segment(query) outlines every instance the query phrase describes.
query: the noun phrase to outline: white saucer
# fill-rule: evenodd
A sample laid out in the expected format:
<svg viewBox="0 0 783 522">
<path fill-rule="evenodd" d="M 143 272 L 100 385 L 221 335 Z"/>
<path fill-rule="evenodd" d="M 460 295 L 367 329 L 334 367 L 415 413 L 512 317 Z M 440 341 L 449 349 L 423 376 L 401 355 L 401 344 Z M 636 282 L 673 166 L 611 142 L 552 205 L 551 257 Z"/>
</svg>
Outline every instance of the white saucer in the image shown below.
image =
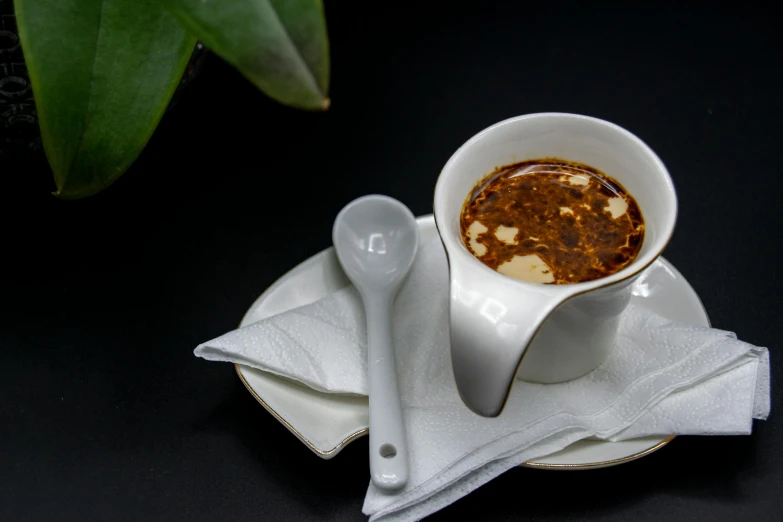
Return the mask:
<svg viewBox="0 0 783 522">
<path fill-rule="evenodd" d="M 293 381 L 240 365 L 235 365 L 238 375 L 252 395 L 311 450 L 324 459 L 330 459 L 340 452 L 348 443 L 368 433 L 368 403 L 366 398 L 320 393 Z M 311 303 L 350 284 L 340 266 L 333 249 L 329 248 L 298 265 L 278 280 L 255 301 L 243 318 L 240 326 L 245 326 L 270 316 Z M 638 280 L 634 287 L 632 301 L 642 304 L 663 316 L 699 326 L 709 326 L 708 317 L 696 293 L 681 274 L 665 259 L 659 258 Z M 619 442 L 582 440 L 554 454 L 523 464 L 528 467 L 554 469 L 586 469 L 612 466 L 639 458 L 655 451 L 675 437 L 654 436 Z M 428 241 L 437 234 L 432 214 L 418 218 L 422 242 Z"/>
</svg>

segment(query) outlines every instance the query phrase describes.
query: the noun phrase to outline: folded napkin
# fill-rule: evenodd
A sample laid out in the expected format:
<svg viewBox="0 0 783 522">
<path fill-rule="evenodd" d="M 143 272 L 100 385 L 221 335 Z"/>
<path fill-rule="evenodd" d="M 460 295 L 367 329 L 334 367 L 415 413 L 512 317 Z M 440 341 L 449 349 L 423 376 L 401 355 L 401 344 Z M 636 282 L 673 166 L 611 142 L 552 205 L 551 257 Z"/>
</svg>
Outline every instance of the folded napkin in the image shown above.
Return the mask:
<svg viewBox="0 0 783 522">
<path fill-rule="evenodd" d="M 766 419 L 770 408 L 768 351 L 737 340 L 731 332 L 678 324 L 639 306 L 631 306 L 623 313 L 617 343 L 611 357 L 602 367 L 581 378 L 567 383 L 546 385 L 516 382 L 502 416 L 490 420 L 472 413 L 459 399 L 451 368 L 448 329 L 448 272 L 443 247 L 437 238 L 423 245 L 410 275 L 395 302 L 393 323 L 400 385 L 410 454 L 410 480 L 405 490 L 386 495 L 370 483 L 363 510 L 373 520 L 418 520 L 457 500 L 513 466 L 558 451 L 580 439 L 589 437 L 615 441 L 649 435 L 688 434 L 750 434 L 753 418 Z M 330 393 L 367 394 L 364 311 L 355 288 L 347 287 L 307 306 L 292 310 L 231 332 L 197 347 L 194 354 L 209 360 L 235 362 L 294 379 L 317 390 Z"/>
</svg>

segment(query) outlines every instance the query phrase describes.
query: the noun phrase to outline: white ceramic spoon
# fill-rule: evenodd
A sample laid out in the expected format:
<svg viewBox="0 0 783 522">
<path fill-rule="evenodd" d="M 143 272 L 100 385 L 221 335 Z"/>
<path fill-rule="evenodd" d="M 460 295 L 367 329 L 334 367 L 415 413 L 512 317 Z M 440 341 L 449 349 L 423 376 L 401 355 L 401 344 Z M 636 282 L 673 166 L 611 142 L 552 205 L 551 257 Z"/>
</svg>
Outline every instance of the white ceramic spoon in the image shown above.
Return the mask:
<svg viewBox="0 0 783 522">
<path fill-rule="evenodd" d="M 347 275 L 361 295 L 366 310 L 368 354 L 370 468 L 373 484 L 384 490 L 397 490 L 405 486 L 409 475 L 407 446 L 398 385 L 391 319 L 393 301 L 415 258 L 419 241 L 419 232 L 414 216 L 405 205 L 387 196 L 372 195 L 362 197 L 350 203 L 338 214 L 333 227 L 333 240 L 338 259 Z"/>
</svg>

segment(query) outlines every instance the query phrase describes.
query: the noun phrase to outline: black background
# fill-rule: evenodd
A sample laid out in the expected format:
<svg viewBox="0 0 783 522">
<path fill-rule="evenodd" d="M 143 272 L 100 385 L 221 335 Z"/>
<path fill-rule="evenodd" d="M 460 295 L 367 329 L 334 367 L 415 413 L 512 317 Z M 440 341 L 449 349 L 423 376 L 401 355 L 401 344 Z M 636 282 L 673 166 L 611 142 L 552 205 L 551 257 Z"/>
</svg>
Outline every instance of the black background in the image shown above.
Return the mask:
<svg viewBox="0 0 783 522">
<path fill-rule="evenodd" d="M 736 331 L 743 340 L 772 348 L 773 414 L 748 437 L 680 437 L 653 456 L 619 467 L 583 473 L 514 469 L 432 517 L 433 521 L 455 518 L 555 520 L 780 520 L 783 515 L 783 437 L 780 420 L 781 368 L 776 346 L 781 314 L 781 178 L 783 171 L 783 83 L 781 20 L 770 13 L 679 9 L 623 11 L 554 5 L 544 12 L 514 1 L 502 6 L 487 2 L 424 8 L 415 2 L 370 9 L 332 0 L 327 6 L 332 58 L 332 108 L 326 113 L 301 112 L 275 104 L 213 55 L 127 174 L 106 192 L 81 202 L 63 202 L 51 196 L 51 175 L 44 164 L 3 164 L 0 330 L 0 517 L 4 520 L 364 520 L 360 507 L 369 481 L 366 438 L 353 443 L 331 462 L 314 456 L 246 392 L 230 365 L 206 362 L 191 355 L 195 345 L 234 328 L 251 302 L 290 267 L 329 246 L 332 220 L 343 204 L 365 193 L 384 193 L 404 201 L 417 215 L 431 212 L 432 191 L 440 168 L 459 145 L 486 126 L 517 114 L 546 111 L 578 112 L 610 120 L 641 136 L 666 163 L 678 189 L 680 212 L 676 233 L 665 254 L 698 291 L 715 327 Z"/>
</svg>

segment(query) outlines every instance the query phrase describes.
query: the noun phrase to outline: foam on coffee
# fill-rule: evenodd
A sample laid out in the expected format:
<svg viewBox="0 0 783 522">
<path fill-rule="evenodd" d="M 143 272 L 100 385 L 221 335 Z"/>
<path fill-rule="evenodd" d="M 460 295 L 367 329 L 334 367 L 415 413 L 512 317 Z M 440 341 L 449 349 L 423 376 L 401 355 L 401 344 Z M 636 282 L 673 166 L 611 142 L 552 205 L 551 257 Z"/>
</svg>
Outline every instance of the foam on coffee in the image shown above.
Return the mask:
<svg viewBox="0 0 783 522">
<path fill-rule="evenodd" d="M 485 264 L 503 274 L 528 282 L 563 284 L 588 281 L 608 276 L 628 266 L 638 256 L 644 237 L 644 223 L 638 203 L 617 181 L 589 166 L 556 158 L 547 158 L 517 163 L 499 168 L 484 178 L 469 195 L 460 215 L 463 240 L 472 254 Z"/>
</svg>

